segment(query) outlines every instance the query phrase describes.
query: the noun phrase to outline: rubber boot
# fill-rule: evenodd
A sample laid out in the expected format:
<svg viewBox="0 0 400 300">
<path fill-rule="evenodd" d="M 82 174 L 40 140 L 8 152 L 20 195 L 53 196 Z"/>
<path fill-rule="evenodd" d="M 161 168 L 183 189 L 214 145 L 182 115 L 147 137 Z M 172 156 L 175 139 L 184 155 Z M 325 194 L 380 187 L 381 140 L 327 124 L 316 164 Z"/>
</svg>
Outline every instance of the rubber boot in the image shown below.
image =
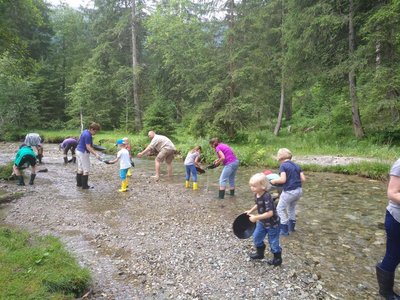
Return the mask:
<svg viewBox="0 0 400 300">
<path fill-rule="evenodd" d="M 68 164 L 68 158 L 66 157 L 62 158 L 64 159 L 64 164 Z"/>
<path fill-rule="evenodd" d="M 295 230 L 296 220 L 293 220 L 289 219 L 288 226 L 288 231 L 290 232 L 294 232 Z"/>
<path fill-rule="evenodd" d="M 234 197 L 233 196 L 235 195 L 235 191 L 236 190 L 232 189 L 230 191 L 230 196 Z"/>
<path fill-rule="evenodd" d="M 187 179 L 185 182 L 185 187 L 188 188 L 190 187 L 190 183 Z"/>
<path fill-rule="evenodd" d="M 82 178 L 83 174 L 81 174 L 77 173 L 76 176 L 76 182 L 77 182 L 76 186 L 78 187 L 82 187 Z"/>
<path fill-rule="evenodd" d="M 219 190 L 219 194 L 218 197 L 220 199 L 224 199 L 225 194 L 225 190 Z"/>
<path fill-rule="evenodd" d="M 376 264 L 376 271 L 377 279 L 379 287 L 379 294 L 387 300 L 393 300 L 400 299 L 400 296 L 393 291 L 395 273 L 393 272 L 388 272 L 384 270 L 380 267 L 380 264 Z"/>
<path fill-rule="evenodd" d="M 40 164 L 42 163 L 42 159 L 43 155 L 42 154 L 38 154 L 37 157 Z"/>
<path fill-rule="evenodd" d="M 33 185 L 34 183 L 34 179 L 35 181 L 36 174 L 31 174 L 30 178 L 29 185 Z"/>
<path fill-rule="evenodd" d="M 274 254 L 274 258 L 270 260 L 267 261 L 267 262 L 269 265 L 278 266 L 282 264 L 281 252 L 277 252 L 279 253 L 272 253 Z"/>
<path fill-rule="evenodd" d="M 263 246 L 259 247 L 256 248 L 256 253 L 251 254 L 249 255 L 251 259 L 263 259 L 264 257 L 265 250 L 266 248 L 265 243 Z"/>
<path fill-rule="evenodd" d="M 89 186 L 88 183 L 88 179 L 89 175 L 82 175 L 82 189 L 89 189 L 94 187 Z"/>
<path fill-rule="evenodd" d="M 72 157 L 72 163 L 76 163 L 76 157 L 74 157 L 76 156 Z"/>
<path fill-rule="evenodd" d="M 127 190 L 127 179 L 125 179 L 125 180 L 121 182 L 121 189 L 117 190 L 120 192 L 126 192 Z"/>
<path fill-rule="evenodd" d="M 193 182 L 193 190 L 198 190 L 198 183 L 197 182 Z"/>
<path fill-rule="evenodd" d="M 284 236 L 288 236 L 289 234 L 288 224 L 280 224 L 280 235 Z"/>
<path fill-rule="evenodd" d="M 17 185 L 21 186 L 25 186 L 24 178 L 23 175 L 19 175 L 18 177 L 18 181 Z"/>
<path fill-rule="evenodd" d="M 132 175 L 130 168 L 129 168 L 127 172 L 127 176 L 129 177 L 133 176 Z"/>
</svg>

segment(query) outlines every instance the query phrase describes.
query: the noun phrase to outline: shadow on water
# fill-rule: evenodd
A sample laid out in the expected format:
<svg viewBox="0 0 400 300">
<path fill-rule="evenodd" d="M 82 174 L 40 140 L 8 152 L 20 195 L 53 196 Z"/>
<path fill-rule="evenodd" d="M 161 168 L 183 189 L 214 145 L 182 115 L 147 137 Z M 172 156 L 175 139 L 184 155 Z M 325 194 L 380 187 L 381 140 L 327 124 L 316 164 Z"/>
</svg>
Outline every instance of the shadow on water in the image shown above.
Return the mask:
<svg viewBox="0 0 400 300">
<path fill-rule="evenodd" d="M 281 241 L 287 264 L 312 266 L 318 277 L 333 294 L 342 295 L 344 290 L 349 290 L 348 295 L 357 295 L 363 290 L 376 290 L 376 283 L 374 267 L 384 254 L 385 242 L 385 234 L 383 227 L 385 208 L 387 204 L 386 193 L 386 183 L 358 177 L 329 173 L 308 173 L 304 189 L 304 195 L 297 205 L 297 231 Z M 42 180 L 51 180 L 57 187 L 57 194 L 69 200 L 67 204 L 80 207 L 91 214 L 105 215 L 109 219 L 107 226 L 117 227 L 122 225 L 110 218 L 117 213 L 131 214 L 135 206 L 125 207 L 127 198 L 136 199 L 136 192 L 140 190 L 142 195 L 146 195 L 146 189 L 152 189 L 152 179 L 148 178 L 154 173 L 154 159 L 135 159 L 134 175 L 146 179 L 148 184 L 139 187 L 133 178 L 130 182 L 130 188 L 132 192 L 116 196 L 115 191 L 119 184 L 118 165 L 106 165 L 99 161 L 91 160 L 94 167 L 89 183 L 95 185 L 96 193 L 84 192 L 71 187 L 74 183 L 75 165 L 63 166 L 56 145 L 50 145 L 46 148 L 48 152 L 44 159 L 48 166 L 57 166 L 54 172 L 40 175 Z M 236 196 L 231 199 L 228 195 L 225 200 L 210 202 L 210 210 L 216 210 L 228 216 L 228 220 L 248 209 L 254 204 L 253 196 L 248 186 L 248 181 L 251 175 L 263 170 L 254 167 L 248 168 L 240 167 L 237 176 Z M 218 178 L 222 168 L 216 168 L 199 176 L 200 193 L 211 199 L 216 197 L 218 192 Z M 160 182 L 178 186 L 182 184 L 182 193 L 186 192 L 184 188 L 184 168 L 182 160 L 174 160 L 174 178 L 161 177 Z M 4 151 L 1 156 L 1 162 L 9 160 L 13 151 Z M 166 197 L 164 191 L 160 189 L 160 197 Z M 166 171 L 164 163 L 161 170 L 164 175 Z M 133 215 L 140 216 L 141 212 L 136 211 Z M 4 214 L 0 214 L 2 220 Z"/>
</svg>

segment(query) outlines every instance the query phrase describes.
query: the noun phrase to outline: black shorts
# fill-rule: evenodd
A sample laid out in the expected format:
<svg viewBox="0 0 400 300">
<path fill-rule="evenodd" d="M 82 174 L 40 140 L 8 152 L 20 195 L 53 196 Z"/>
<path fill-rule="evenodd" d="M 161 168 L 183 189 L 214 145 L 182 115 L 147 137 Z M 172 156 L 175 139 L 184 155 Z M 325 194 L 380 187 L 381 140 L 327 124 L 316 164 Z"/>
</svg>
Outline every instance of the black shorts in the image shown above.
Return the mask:
<svg viewBox="0 0 400 300">
<path fill-rule="evenodd" d="M 23 156 L 18 165 L 15 165 L 19 168 L 25 168 L 29 166 L 35 166 L 36 164 L 36 158 L 34 156 L 30 155 L 27 155 Z"/>
</svg>

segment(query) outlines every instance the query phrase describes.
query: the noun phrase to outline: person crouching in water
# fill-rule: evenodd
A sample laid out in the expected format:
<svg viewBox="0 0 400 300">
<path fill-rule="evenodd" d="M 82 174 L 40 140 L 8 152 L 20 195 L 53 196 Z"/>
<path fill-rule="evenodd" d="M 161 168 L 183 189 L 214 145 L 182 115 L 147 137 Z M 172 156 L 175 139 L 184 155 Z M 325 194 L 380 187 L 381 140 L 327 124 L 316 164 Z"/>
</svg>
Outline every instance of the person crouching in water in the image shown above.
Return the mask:
<svg viewBox="0 0 400 300">
<path fill-rule="evenodd" d="M 25 186 L 24 179 L 22 172 L 22 170 L 26 167 L 31 166 L 31 173 L 30 180 L 29 184 L 32 185 L 34 184 L 34 180 L 36 176 L 36 163 L 37 157 L 35 153 L 31 147 L 26 145 L 22 145 L 18 151 L 16 155 L 15 161 L 13 167 L 13 174 L 17 175 L 18 181 L 17 185 L 21 186 Z"/>
<path fill-rule="evenodd" d="M 200 167 L 199 163 L 200 159 L 201 149 L 202 151 L 201 146 L 196 146 L 196 147 L 189 151 L 186 157 L 184 162 L 186 174 L 185 177 L 186 181 L 185 182 L 185 187 L 188 188 L 190 187 L 190 182 L 189 182 L 191 173 L 193 176 L 193 190 L 197 190 L 198 189 L 197 176 L 197 172 L 196 167 Z"/>
<path fill-rule="evenodd" d="M 71 137 L 68 137 L 70 138 L 66 138 L 59 146 L 59 149 L 63 151 L 63 154 L 64 164 L 67 164 L 68 162 L 68 151 L 71 151 L 72 157 L 71 163 L 76 163 L 76 157 L 75 150 L 78 144 L 78 142 L 75 138 Z"/>
<path fill-rule="evenodd" d="M 117 190 L 120 192 L 127 192 L 128 180 L 127 174 L 132 165 L 131 166 L 130 154 L 128 150 L 127 151 L 128 143 L 122 139 L 117 141 L 117 144 L 120 148 L 115 159 L 110 161 L 105 161 L 105 163 L 109 164 L 113 164 L 119 161 L 120 161 L 120 173 L 121 185 L 121 189 Z"/>
<path fill-rule="evenodd" d="M 282 264 L 282 259 L 281 257 L 282 249 L 279 241 L 280 233 L 279 229 L 280 221 L 279 217 L 276 211 L 272 197 L 267 190 L 270 188 L 270 184 L 263 173 L 257 173 L 250 178 L 249 183 L 251 191 L 255 194 L 255 200 L 256 204 L 249 210 L 244 212 L 250 216 L 249 220 L 254 223 L 257 222 L 255 230 L 253 234 L 253 241 L 256 248 L 256 253 L 250 255 L 250 259 L 263 259 L 266 247 L 264 240 L 266 235 L 268 235 L 268 240 L 270 249 L 274 256 L 273 259 L 267 261 L 268 265 L 278 266 Z M 250 214 L 257 210 L 258 214 L 256 215 L 252 215 Z"/>
</svg>

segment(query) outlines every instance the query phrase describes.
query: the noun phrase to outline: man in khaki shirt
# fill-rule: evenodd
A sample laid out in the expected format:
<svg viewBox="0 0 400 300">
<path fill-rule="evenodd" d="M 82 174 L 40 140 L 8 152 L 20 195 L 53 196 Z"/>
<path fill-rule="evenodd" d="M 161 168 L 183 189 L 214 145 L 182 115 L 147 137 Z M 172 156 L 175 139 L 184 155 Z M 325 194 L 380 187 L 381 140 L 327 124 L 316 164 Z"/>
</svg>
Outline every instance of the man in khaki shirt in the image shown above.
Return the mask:
<svg viewBox="0 0 400 300">
<path fill-rule="evenodd" d="M 148 136 L 150 138 L 151 142 L 143 151 L 137 154 L 137 157 L 142 157 L 143 155 L 150 154 L 152 150 L 158 153 L 155 160 L 155 176 L 151 176 L 157 180 L 158 180 L 160 176 L 160 165 L 164 160 L 167 165 L 168 176 L 172 176 L 172 163 L 176 149 L 174 145 L 168 137 L 162 135 L 158 135 L 153 131 L 149 131 Z"/>
</svg>

